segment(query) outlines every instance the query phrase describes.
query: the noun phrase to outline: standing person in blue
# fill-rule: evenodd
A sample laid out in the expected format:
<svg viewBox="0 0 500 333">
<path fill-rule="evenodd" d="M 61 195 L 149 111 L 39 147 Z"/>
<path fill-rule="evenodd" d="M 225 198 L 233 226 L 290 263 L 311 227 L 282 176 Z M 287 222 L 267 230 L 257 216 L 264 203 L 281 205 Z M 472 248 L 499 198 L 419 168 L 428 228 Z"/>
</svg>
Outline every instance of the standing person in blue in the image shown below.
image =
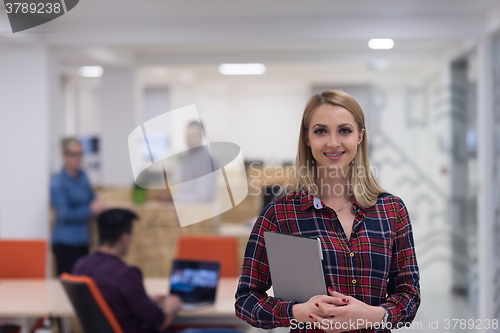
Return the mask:
<svg viewBox="0 0 500 333">
<path fill-rule="evenodd" d="M 62 150 L 64 165 L 60 172 L 52 177 L 50 189 L 51 202 L 55 212 L 55 222 L 52 234 L 52 249 L 55 256 L 58 276 L 64 272 L 71 272 L 73 265 L 79 258 L 88 254 L 90 242 L 89 223 L 89 219 L 92 215 L 96 215 L 104 210 L 103 204 L 97 200 L 85 173 L 82 169 L 82 161 L 83 151 L 81 143 L 78 139 L 71 137 L 62 140 Z"/>
</svg>

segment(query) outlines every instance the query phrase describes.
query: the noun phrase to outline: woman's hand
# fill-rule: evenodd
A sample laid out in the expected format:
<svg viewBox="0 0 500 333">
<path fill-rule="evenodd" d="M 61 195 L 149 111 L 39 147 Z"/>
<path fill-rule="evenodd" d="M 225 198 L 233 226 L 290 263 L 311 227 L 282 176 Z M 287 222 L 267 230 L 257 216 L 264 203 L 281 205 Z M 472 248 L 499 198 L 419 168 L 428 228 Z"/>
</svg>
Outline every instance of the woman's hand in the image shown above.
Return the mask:
<svg viewBox="0 0 500 333">
<path fill-rule="evenodd" d="M 319 302 L 319 309 L 324 315 L 316 313 L 311 314 L 314 322 L 317 322 L 321 325 L 321 329 L 326 332 L 333 333 L 362 329 L 372 326 L 377 323 L 381 323 L 385 314 L 385 309 L 382 307 L 369 305 L 353 297 L 344 295 L 329 288 L 329 292 L 333 297 L 335 299 L 347 300 L 347 302 L 343 302 L 346 306 L 338 306 L 330 304 L 327 302 Z"/>
<path fill-rule="evenodd" d="M 90 204 L 90 209 L 94 215 L 98 215 L 106 209 L 105 205 L 101 202 L 97 200 L 93 200 Z"/>
<path fill-rule="evenodd" d="M 321 295 L 317 295 L 312 297 L 306 302 L 293 305 L 292 309 L 293 313 L 293 317 L 299 322 L 310 322 L 314 321 L 312 315 L 314 314 L 328 318 L 330 317 L 320 309 L 320 304 L 328 304 L 330 308 L 347 305 L 341 298 L 333 296 Z"/>
</svg>

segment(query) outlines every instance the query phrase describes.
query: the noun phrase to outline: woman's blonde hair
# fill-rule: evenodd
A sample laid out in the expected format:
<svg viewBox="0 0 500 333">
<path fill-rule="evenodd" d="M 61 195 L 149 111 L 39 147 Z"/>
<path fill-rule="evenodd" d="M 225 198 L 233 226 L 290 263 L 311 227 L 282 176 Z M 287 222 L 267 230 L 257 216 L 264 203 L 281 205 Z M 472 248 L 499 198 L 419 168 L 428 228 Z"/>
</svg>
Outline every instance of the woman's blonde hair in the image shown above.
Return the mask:
<svg viewBox="0 0 500 333">
<path fill-rule="evenodd" d="M 298 146 L 298 151 L 295 164 L 295 169 L 291 177 L 283 185 L 278 197 L 282 197 L 288 193 L 303 188 L 312 194 L 317 195 L 318 191 L 316 166 L 314 160 L 310 147 L 306 144 L 306 135 L 309 129 L 311 119 L 314 112 L 320 105 L 329 104 L 343 107 L 352 113 L 358 125 L 359 132 L 365 127 L 364 137 L 359 146 L 355 157 L 351 163 L 349 172 L 347 178 L 348 193 L 352 193 L 355 197 L 358 203 L 365 208 L 374 206 L 380 193 L 387 193 L 379 185 L 373 176 L 370 166 L 368 147 L 368 140 L 365 125 L 365 120 L 363 110 L 355 100 L 345 92 L 337 90 L 329 90 L 312 96 L 307 103 L 302 118 Z M 357 171 L 361 169 L 361 174 Z"/>
</svg>

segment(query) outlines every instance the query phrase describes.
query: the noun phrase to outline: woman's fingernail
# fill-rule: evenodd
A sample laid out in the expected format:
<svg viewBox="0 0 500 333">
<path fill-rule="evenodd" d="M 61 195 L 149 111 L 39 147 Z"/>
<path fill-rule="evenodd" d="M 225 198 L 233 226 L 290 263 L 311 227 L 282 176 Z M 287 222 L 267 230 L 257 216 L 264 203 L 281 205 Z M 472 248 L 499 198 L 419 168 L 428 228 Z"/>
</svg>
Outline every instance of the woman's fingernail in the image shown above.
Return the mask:
<svg viewBox="0 0 500 333">
<path fill-rule="evenodd" d="M 309 315 L 309 318 L 313 319 L 312 315 Z"/>
<path fill-rule="evenodd" d="M 335 290 L 331 287 L 328 287 L 328 290 L 332 292 Z"/>
<path fill-rule="evenodd" d="M 314 304 L 316 305 L 314 306 L 319 307 L 319 304 L 317 303 Z"/>
<path fill-rule="evenodd" d="M 348 302 L 348 299 L 342 299 L 343 302 L 346 303 Z"/>
</svg>

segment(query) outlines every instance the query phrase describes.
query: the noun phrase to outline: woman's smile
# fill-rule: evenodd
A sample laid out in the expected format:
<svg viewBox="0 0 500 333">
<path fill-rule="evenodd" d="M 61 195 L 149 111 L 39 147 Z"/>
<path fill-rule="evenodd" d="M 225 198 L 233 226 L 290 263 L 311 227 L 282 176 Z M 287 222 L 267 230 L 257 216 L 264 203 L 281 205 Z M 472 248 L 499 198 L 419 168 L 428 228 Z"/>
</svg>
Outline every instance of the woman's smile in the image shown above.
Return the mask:
<svg viewBox="0 0 500 333">
<path fill-rule="evenodd" d="M 345 152 L 345 151 L 341 152 L 325 152 L 324 155 L 330 160 L 338 160 L 344 156 Z"/>
</svg>

